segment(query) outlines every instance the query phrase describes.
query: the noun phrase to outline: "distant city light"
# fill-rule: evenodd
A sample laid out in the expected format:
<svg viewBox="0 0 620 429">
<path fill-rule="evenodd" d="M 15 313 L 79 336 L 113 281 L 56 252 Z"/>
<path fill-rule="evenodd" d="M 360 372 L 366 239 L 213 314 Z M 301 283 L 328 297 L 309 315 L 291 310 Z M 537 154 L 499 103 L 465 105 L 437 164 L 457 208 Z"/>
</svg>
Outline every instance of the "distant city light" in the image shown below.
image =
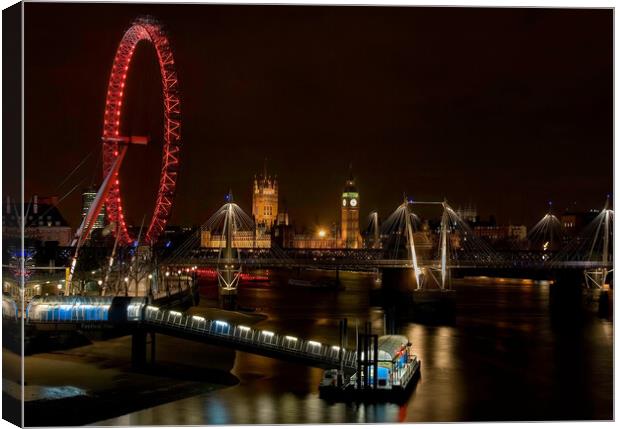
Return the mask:
<svg viewBox="0 0 620 429">
<path fill-rule="evenodd" d="M 326 230 L 324 229 L 319 229 L 318 232 L 318 236 L 322 238 L 324 238 L 327 234 Z"/>
</svg>

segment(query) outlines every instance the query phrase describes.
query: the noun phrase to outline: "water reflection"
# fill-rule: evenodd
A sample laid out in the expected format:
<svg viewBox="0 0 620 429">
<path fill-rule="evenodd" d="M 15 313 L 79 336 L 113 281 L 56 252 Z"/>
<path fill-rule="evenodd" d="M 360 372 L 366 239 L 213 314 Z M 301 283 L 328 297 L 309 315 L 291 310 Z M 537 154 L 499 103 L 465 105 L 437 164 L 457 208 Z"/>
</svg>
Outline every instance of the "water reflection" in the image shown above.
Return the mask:
<svg viewBox="0 0 620 429">
<path fill-rule="evenodd" d="M 82 396 L 87 394 L 86 390 L 73 386 L 45 386 L 29 385 L 25 386 L 24 393 L 25 400 L 54 400 L 73 397 Z"/>
<path fill-rule="evenodd" d="M 155 407 L 105 422 L 105 424 L 264 424 L 429 421 L 592 419 L 612 419 L 613 324 L 593 317 L 578 325 L 552 326 L 549 310 L 549 285 L 466 285 L 459 287 L 456 322 L 451 326 L 431 326 L 399 320 L 397 311 L 370 306 L 369 291 L 373 283 L 371 276 L 357 276 L 341 273 L 346 286 L 345 292 L 337 293 L 252 287 L 241 291 L 239 301 L 245 306 L 253 305 L 269 316 L 259 326 L 329 343 L 337 343 L 338 318 L 349 317 L 350 339 L 354 338 L 355 321 L 371 321 L 374 331 L 379 334 L 393 331 L 407 335 L 412 340 L 414 353 L 422 360 L 422 373 L 415 390 L 405 404 L 358 404 L 330 403 L 318 397 L 318 385 L 322 374 L 321 370 L 244 353 L 237 352 L 233 373 L 241 381 L 238 385 Z"/>
</svg>

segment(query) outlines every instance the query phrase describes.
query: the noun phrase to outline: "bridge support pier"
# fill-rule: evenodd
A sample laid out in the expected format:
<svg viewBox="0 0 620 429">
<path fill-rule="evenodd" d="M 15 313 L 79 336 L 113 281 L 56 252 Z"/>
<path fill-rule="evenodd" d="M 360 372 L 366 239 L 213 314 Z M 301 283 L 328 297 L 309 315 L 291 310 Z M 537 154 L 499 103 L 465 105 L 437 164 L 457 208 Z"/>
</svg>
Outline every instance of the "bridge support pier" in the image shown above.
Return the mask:
<svg viewBox="0 0 620 429">
<path fill-rule="evenodd" d="M 456 315 L 456 294 L 454 290 L 428 289 L 416 289 L 417 284 L 413 269 L 409 268 L 384 268 L 382 278 L 382 299 L 384 307 L 392 307 L 402 318 L 424 322 L 443 322 L 452 323 Z"/>
<path fill-rule="evenodd" d="M 145 330 L 139 329 L 132 334 L 131 341 L 131 361 L 133 369 L 138 369 L 142 368 L 146 366 L 146 342 L 147 334 Z"/>
<path fill-rule="evenodd" d="M 384 268 L 382 271 L 382 289 L 403 293 L 407 293 L 417 288 L 417 284 L 413 268 Z"/>
<path fill-rule="evenodd" d="M 598 303 L 598 317 L 603 318 L 610 318 L 613 310 L 613 306 L 612 302 L 613 302 L 610 298 L 610 292 L 607 290 L 601 290 L 600 293 Z"/>
<path fill-rule="evenodd" d="M 358 333 L 357 342 L 357 375 L 356 384 L 358 389 L 376 389 L 378 381 L 378 336 L 372 334 L 371 327 L 371 322 L 366 322 L 363 335 Z M 370 373 L 372 367 L 372 384 L 371 382 Z"/>
<path fill-rule="evenodd" d="M 148 332 L 143 329 L 138 329 L 131 335 L 131 364 L 134 369 L 142 369 L 146 367 L 148 363 L 147 358 L 147 337 L 150 336 L 150 342 L 150 363 L 151 365 L 155 363 L 155 351 L 156 349 L 155 332 Z"/>
<path fill-rule="evenodd" d="M 150 364 L 153 365 L 155 364 L 156 354 L 156 333 L 151 331 L 149 334 L 150 336 L 151 354 L 150 358 L 151 358 Z"/>
<path fill-rule="evenodd" d="M 347 347 L 347 338 L 348 322 L 346 318 L 339 321 L 339 334 L 340 338 L 339 351 L 339 364 L 337 381 L 338 387 L 342 387 L 344 384 L 344 354 Z"/>
</svg>

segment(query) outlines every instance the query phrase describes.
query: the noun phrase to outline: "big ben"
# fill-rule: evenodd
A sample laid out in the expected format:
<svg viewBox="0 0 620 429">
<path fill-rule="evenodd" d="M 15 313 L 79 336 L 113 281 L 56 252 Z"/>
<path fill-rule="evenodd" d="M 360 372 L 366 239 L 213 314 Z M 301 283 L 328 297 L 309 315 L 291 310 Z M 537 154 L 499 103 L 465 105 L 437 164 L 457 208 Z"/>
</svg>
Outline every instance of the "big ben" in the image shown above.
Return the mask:
<svg viewBox="0 0 620 429">
<path fill-rule="evenodd" d="M 362 240 L 359 228 L 359 208 L 360 206 L 359 193 L 355 185 L 354 178 L 350 170 L 349 177 L 346 181 L 342 194 L 341 209 L 341 237 L 343 247 L 356 249 L 362 247 Z"/>
</svg>

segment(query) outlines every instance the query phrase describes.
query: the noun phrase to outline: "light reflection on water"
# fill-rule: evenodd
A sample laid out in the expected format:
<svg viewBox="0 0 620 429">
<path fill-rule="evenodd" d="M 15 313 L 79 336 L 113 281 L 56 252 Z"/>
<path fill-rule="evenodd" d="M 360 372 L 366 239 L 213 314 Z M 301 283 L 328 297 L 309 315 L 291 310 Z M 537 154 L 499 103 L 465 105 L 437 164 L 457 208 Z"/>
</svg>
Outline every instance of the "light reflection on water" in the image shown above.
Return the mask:
<svg viewBox="0 0 620 429">
<path fill-rule="evenodd" d="M 411 338 L 414 352 L 422 360 L 422 374 L 414 392 L 405 404 L 357 404 L 330 403 L 318 397 L 318 384 L 322 374 L 321 370 L 244 353 L 237 352 L 233 373 L 241 380 L 239 385 L 147 409 L 104 422 L 107 424 L 252 424 L 432 421 L 587 419 L 612 419 L 612 323 L 591 317 L 581 325 L 558 323 L 552 325 L 549 310 L 548 286 L 486 285 L 460 287 L 458 293 L 456 323 L 452 326 L 430 326 L 414 323 L 401 323 L 398 330 Z M 239 298 L 247 308 L 253 303 L 270 317 L 258 326 L 330 343 L 337 343 L 338 319 L 344 315 L 349 318 L 351 330 L 355 319 L 372 321 L 374 331 L 383 331 L 383 310 L 369 305 L 368 288 L 372 278 L 343 275 L 347 290 L 334 296 L 323 292 L 293 292 L 258 287 L 245 289 Z"/>
<path fill-rule="evenodd" d="M 143 425 L 148 424 L 171 425 L 191 425 L 212 424 L 216 425 L 233 424 L 259 424 L 332 423 L 354 422 L 359 423 L 371 422 L 400 421 L 405 415 L 397 404 L 329 404 L 312 394 L 302 398 L 289 393 L 274 394 L 266 393 L 250 399 L 240 398 L 234 400 L 226 395 L 224 399 L 214 396 L 197 396 L 144 410 L 104 422 L 103 424 L 126 425 Z"/>
<path fill-rule="evenodd" d="M 79 396 L 84 396 L 88 393 L 83 389 L 73 386 L 47 386 L 27 385 L 24 389 L 24 396 L 26 401 L 35 400 L 54 400 Z"/>
</svg>

